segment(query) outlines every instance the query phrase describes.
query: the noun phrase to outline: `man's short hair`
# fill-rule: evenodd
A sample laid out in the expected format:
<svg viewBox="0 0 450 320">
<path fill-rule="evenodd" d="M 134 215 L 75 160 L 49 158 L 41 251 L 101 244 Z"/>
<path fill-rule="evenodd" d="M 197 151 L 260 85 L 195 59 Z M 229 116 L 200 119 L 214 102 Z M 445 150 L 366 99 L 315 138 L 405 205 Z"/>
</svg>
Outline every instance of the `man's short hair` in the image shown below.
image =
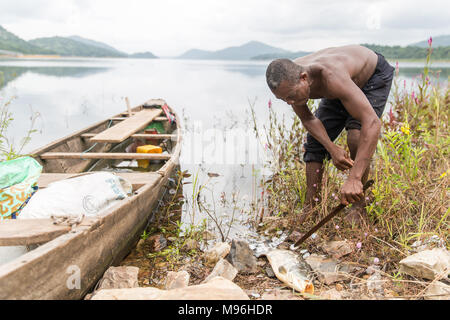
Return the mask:
<svg viewBox="0 0 450 320">
<path fill-rule="evenodd" d="M 303 67 L 299 65 L 288 59 L 277 59 L 272 61 L 267 68 L 266 73 L 266 80 L 269 87 L 273 92 L 278 88 L 283 81 L 287 81 L 293 83 L 298 79 L 301 72 L 303 72 Z"/>
</svg>

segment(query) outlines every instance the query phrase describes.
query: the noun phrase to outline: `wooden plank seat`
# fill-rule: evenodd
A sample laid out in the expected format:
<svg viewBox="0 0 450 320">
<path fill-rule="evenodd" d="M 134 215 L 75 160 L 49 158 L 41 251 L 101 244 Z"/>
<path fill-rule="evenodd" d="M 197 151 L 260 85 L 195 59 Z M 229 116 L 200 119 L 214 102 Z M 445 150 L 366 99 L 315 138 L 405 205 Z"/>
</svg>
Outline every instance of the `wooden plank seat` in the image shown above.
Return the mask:
<svg viewBox="0 0 450 320">
<path fill-rule="evenodd" d="M 145 109 L 140 111 L 117 124 L 99 133 L 92 138 L 91 139 L 92 142 L 101 142 L 118 143 L 123 141 L 133 134 L 143 129 L 158 116 L 161 114 L 162 110 L 160 109 Z"/>
<path fill-rule="evenodd" d="M 157 173 L 151 172 L 147 173 L 135 172 L 119 172 L 115 174 L 125 179 L 131 183 L 135 189 L 145 184 L 152 184 L 156 182 L 161 176 Z M 95 172 L 87 172 L 85 173 L 42 173 L 39 178 L 37 183 L 39 188 L 43 188 L 47 187 L 51 183 L 57 181 L 71 178 L 83 175 L 86 175 Z"/>
<path fill-rule="evenodd" d="M 172 134 L 134 134 L 130 136 L 133 138 L 142 138 L 161 139 L 175 139 L 176 137 L 176 135 Z M 95 133 L 85 133 L 80 135 L 83 138 L 90 138 L 95 136 L 97 134 Z"/>
<path fill-rule="evenodd" d="M 115 121 L 122 121 L 130 118 L 128 117 L 114 117 L 110 118 L 110 120 Z M 152 120 L 155 121 L 167 121 L 169 120 L 165 117 L 156 117 Z"/>
<path fill-rule="evenodd" d="M 0 221 L 0 246 L 7 246 L 28 245 L 44 243 L 52 240 L 57 237 L 70 231 L 71 227 L 67 225 L 55 225 L 53 219 L 9 219 Z"/>
<path fill-rule="evenodd" d="M 159 160 L 167 160 L 171 158 L 171 154 L 146 153 L 80 153 L 72 152 L 74 153 L 66 152 L 47 152 L 40 155 L 40 159 L 114 159 L 118 160 L 123 159 L 136 159 Z"/>
</svg>

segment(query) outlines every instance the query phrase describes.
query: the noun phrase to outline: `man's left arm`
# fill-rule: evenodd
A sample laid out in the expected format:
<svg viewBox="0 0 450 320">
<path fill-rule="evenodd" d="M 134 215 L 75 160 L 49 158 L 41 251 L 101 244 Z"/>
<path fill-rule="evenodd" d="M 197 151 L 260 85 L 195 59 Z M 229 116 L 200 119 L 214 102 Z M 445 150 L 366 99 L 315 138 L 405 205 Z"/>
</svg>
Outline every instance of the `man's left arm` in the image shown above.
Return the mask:
<svg viewBox="0 0 450 320">
<path fill-rule="evenodd" d="M 350 171 L 348 178 L 341 189 L 341 203 L 346 204 L 355 202 L 363 198 L 363 188 L 361 179 L 376 149 L 378 139 L 380 134 L 381 126 L 381 122 L 367 98 L 358 86 L 348 77 L 343 76 L 338 78 L 332 79 L 329 83 L 329 88 L 331 93 L 335 92 L 337 97 L 342 103 L 351 116 L 361 122 L 361 127 L 360 138 L 356 155 L 353 166 Z"/>
</svg>

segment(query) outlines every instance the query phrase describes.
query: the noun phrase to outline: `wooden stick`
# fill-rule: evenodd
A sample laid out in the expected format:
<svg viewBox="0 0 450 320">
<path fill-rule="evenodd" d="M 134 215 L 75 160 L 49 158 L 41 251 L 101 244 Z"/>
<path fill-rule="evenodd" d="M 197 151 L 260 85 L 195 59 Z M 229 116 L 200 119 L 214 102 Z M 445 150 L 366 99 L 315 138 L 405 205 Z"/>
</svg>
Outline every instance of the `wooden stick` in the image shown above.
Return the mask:
<svg viewBox="0 0 450 320">
<path fill-rule="evenodd" d="M 160 160 L 167 160 L 171 158 L 171 154 L 146 153 L 77 153 L 55 152 L 48 152 L 40 155 L 41 159 L 137 159 Z"/>
<path fill-rule="evenodd" d="M 126 103 L 129 116 L 130 118 L 132 115 L 132 113 L 130 103 L 128 97 L 125 97 L 125 99 Z"/>
<path fill-rule="evenodd" d="M 128 117 L 113 117 L 111 118 L 110 119 L 110 120 L 115 121 L 122 121 L 128 119 Z M 156 117 L 156 118 L 152 120 L 155 121 L 167 121 L 169 120 L 165 117 Z"/>
<path fill-rule="evenodd" d="M 161 139 L 171 139 L 176 138 L 176 135 L 170 134 L 134 134 L 130 136 L 134 138 L 142 138 Z M 80 136 L 83 138 L 90 138 L 96 135 L 96 133 L 85 133 Z"/>
</svg>

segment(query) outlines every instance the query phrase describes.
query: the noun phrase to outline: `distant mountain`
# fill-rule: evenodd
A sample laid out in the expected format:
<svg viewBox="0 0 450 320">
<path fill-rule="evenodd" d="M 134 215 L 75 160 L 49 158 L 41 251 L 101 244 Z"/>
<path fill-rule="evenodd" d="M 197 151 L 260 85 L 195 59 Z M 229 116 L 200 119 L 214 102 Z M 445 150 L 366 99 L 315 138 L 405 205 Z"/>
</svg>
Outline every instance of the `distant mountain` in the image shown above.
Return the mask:
<svg viewBox="0 0 450 320">
<path fill-rule="evenodd" d="M 147 59 L 157 59 L 159 58 L 152 53 L 150 52 L 143 52 L 141 53 L 135 53 L 128 56 L 130 58 Z"/>
<path fill-rule="evenodd" d="M 19 53 L 28 54 L 55 54 L 51 50 L 47 50 L 37 46 L 33 45 L 22 39 L 18 37 L 1 26 L 0 27 L 0 50 L 10 51 Z"/>
<path fill-rule="evenodd" d="M 311 53 L 312 52 L 299 51 L 298 52 L 294 52 L 278 53 L 264 54 L 255 56 L 250 59 L 253 60 L 272 60 L 285 58 L 286 59 L 291 59 L 291 60 L 295 59 L 299 57 L 305 56 Z"/>
<path fill-rule="evenodd" d="M 75 35 L 73 36 L 69 36 L 68 38 L 85 44 L 101 48 L 114 52 L 116 52 L 121 55 L 126 56 L 127 54 L 118 50 L 115 48 L 107 44 L 97 41 L 85 38 Z"/>
<path fill-rule="evenodd" d="M 240 46 L 230 47 L 221 50 L 215 51 L 207 51 L 203 50 L 195 49 L 190 50 L 178 57 L 182 59 L 203 59 L 226 60 L 248 60 L 256 56 L 266 54 L 285 54 L 290 52 L 280 48 L 273 47 L 269 45 L 256 41 L 252 41 L 247 43 Z"/>
<path fill-rule="evenodd" d="M 43 49 L 52 51 L 62 56 L 70 56 L 93 57 L 126 57 L 126 55 L 115 50 L 106 49 L 98 46 L 89 44 L 75 40 L 65 37 L 59 37 L 58 36 L 54 37 L 39 38 L 28 41 L 29 43 L 35 46 L 40 47 Z"/>
<path fill-rule="evenodd" d="M 450 35 L 440 35 L 442 36 L 437 36 L 432 38 L 432 47 L 435 48 L 442 46 L 443 47 L 450 46 Z M 409 46 L 423 47 L 426 48 L 428 47 L 428 39 L 422 41 L 410 44 Z"/>
<path fill-rule="evenodd" d="M 177 57 L 177 58 L 184 59 L 207 59 L 208 56 L 214 53 L 212 52 L 214 51 L 209 51 L 197 49 L 192 49 L 190 50 L 189 50 L 183 54 Z"/>
</svg>

